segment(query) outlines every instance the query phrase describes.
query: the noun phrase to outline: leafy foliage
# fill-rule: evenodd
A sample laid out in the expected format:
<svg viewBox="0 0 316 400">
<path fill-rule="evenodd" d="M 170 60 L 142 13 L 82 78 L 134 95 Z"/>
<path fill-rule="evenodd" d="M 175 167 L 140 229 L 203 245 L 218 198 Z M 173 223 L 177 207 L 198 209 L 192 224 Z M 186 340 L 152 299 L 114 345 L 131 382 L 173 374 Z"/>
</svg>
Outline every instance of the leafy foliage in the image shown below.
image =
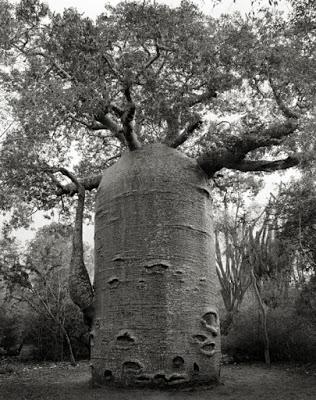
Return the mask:
<svg viewBox="0 0 316 400">
<path fill-rule="evenodd" d="M 270 310 L 267 320 L 267 326 L 270 342 L 271 362 L 288 362 L 313 363 L 316 353 L 315 339 L 316 325 L 310 318 L 303 316 L 299 310 L 296 310 L 292 302 L 288 303 L 274 309 Z M 248 302 L 235 319 L 232 327 L 227 337 L 223 337 L 223 351 L 233 357 L 236 362 L 263 361 L 263 339 L 260 324 L 260 317 L 258 316 L 257 307 L 253 305 L 251 301 Z"/>
<path fill-rule="evenodd" d="M 216 149 L 228 143 L 237 146 L 244 132 L 260 132 L 264 124 L 276 124 L 283 119 L 284 110 L 290 107 L 293 113 L 300 115 L 300 129 L 273 151 L 275 155 L 286 149 L 293 151 L 302 150 L 307 152 L 313 149 L 315 78 L 315 65 L 313 33 L 314 16 L 310 3 L 306 16 L 303 11 L 304 1 L 293 7 L 293 12 L 288 19 L 269 9 L 262 9 L 259 14 L 243 18 L 239 15 L 224 16 L 216 20 L 201 13 L 195 4 L 187 0 L 183 0 L 179 7 L 173 8 L 152 1 L 119 3 L 116 7 L 108 6 L 95 22 L 72 9 L 65 10 L 63 14 L 54 14 L 38 0 L 23 0 L 17 5 L 0 0 L 0 37 L 1 59 L 11 66 L 1 70 L 2 87 L 12 94 L 10 101 L 13 116 L 18 122 L 15 128 L 4 136 L 1 149 L 1 209 L 16 210 L 14 216 L 19 223 L 26 223 L 21 216 L 30 215 L 37 209 L 51 209 L 61 198 L 56 195 L 56 168 L 72 166 L 78 176 L 97 174 L 117 159 L 125 146 L 113 132 L 119 124 L 126 104 L 126 87 L 129 91 L 136 106 L 134 129 L 141 142 L 172 141 L 177 134 L 188 130 L 183 150 L 194 158 L 207 149 Z M 236 121 L 216 128 L 217 123 L 233 115 Z M 250 159 L 255 159 L 264 153 L 262 149 L 250 153 Z M 301 28 L 306 18 L 309 22 L 305 31 Z M 64 200 L 64 209 L 69 209 L 68 200 Z M 60 183 L 65 183 L 64 177 L 57 175 Z M 207 123 L 210 113 L 213 121 Z"/>
<path fill-rule="evenodd" d="M 27 331 L 26 339 L 34 344 L 34 338 L 39 332 L 43 333 L 42 341 L 36 344 L 39 352 L 38 356 L 42 359 L 60 358 L 61 350 L 63 353 L 64 340 L 68 347 L 66 354 L 72 349 L 69 337 L 80 339 L 88 332 L 83 323 L 81 314 L 78 308 L 73 305 L 70 299 L 68 285 L 68 279 L 72 229 L 68 226 L 57 224 L 52 224 L 40 229 L 25 253 L 16 254 L 12 242 L 2 240 L 2 248 L 8 250 L 2 261 L 0 272 L 7 290 L 7 302 L 14 306 L 28 305 L 28 313 L 32 312 L 33 316 L 27 317 L 33 320 L 33 329 Z M 49 344 L 54 336 L 58 338 L 53 341 L 54 345 Z"/>
<path fill-rule="evenodd" d="M 276 212 L 281 222 L 279 236 L 286 246 L 286 250 L 294 267 L 295 272 L 293 276 L 299 285 L 303 284 L 308 277 L 316 272 L 316 252 L 315 245 L 316 241 L 315 230 L 316 217 L 315 212 L 315 181 L 313 171 L 306 171 L 299 180 L 290 182 L 286 185 L 281 186 L 276 202 L 277 207 Z"/>
</svg>

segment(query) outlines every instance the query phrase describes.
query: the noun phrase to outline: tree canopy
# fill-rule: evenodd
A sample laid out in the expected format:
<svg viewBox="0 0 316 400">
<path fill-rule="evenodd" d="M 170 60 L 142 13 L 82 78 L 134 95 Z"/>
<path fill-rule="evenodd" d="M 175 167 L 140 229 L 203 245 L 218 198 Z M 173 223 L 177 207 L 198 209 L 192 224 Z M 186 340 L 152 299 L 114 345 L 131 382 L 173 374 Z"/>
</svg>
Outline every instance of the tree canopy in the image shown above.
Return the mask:
<svg viewBox="0 0 316 400">
<path fill-rule="evenodd" d="M 67 9 L 62 14 L 54 13 L 38 0 L 22 0 L 17 4 L 4 0 L 0 0 L 0 29 L 1 85 L 7 94 L 7 102 L 16 123 L 1 136 L 0 161 L 0 205 L 3 210 L 12 212 L 20 225 L 34 209 L 49 209 L 59 204 L 61 195 L 76 193 L 76 185 L 67 183 L 69 176 L 64 169 L 72 169 L 87 191 L 98 187 L 102 171 L 117 160 L 126 148 L 134 150 L 147 143 L 161 142 L 173 147 L 181 147 L 182 151 L 198 160 L 199 165 L 211 177 L 224 168 L 246 172 L 272 171 L 302 164 L 314 151 L 316 69 L 315 60 L 315 10 L 309 0 L 294 2 L 291 14 L 285 16 L 268 8 L 244 17 L 238 14 L 224 15 L 217 19 L 204 15 L 192 1 L 184 0 L 175 8 L 152 1 L 131 1 L 119 3 L 116 7 L 105 6 L 105 11 L 94 21 L 82 15 L 73 8 Z"/>
</svg>

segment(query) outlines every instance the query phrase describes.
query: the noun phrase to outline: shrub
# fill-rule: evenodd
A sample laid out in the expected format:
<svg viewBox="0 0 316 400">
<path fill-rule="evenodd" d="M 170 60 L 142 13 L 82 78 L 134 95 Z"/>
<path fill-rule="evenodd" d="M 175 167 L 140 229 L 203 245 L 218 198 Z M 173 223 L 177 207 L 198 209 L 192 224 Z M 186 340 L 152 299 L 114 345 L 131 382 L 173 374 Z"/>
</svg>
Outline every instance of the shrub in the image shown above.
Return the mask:
<svg viewBox="0 0 316 400">
<path fill-rule="evenodd" d="M 59 326 L 50 319 L 44 315 L 33 315 L 32 323 L 32 327 L 26 339 L 26 343 L 33 346 L 33 359 L 39 361 L 61 361 L 69 359 L 69 349 L 62 332 Z M 76 359 L 87 359 L 89 356 L 89 346 L 87 329 L 82 320 L 82 315 L 78 308 L 72 304 L 67 305 L 65 312 L 65 321 L 64 326 L 67 331 L 71 341 L 73 351 Z"/>
<path fill-rule="evenodd" d="M 285 306 L 268 310 L 267 324 L 270 342 L 270 353 L 272 361 L 284 361 L 313 362 L 316 358 L 316 323 L 299 314 L 295 308 L 290 306 Z M 223 352 L 233 356 L 236 361 L 264 361 L 264 347 L 259 315 L 256 306 L 252 305 L 238 313 L 235 318 L 231 329 L 228 335 L 223 337 L 222 344 Z"/>
<path fill-rule="evenodd" d="M 21 348 L 23 344 L 24 336 L 24 326 L 25 322 L 22 315 L 17 315 L 13 314 L 6 309 L 3 305 L 0 309 L 0 353 L 3 355 L 17 355 Z"/>
</svg>

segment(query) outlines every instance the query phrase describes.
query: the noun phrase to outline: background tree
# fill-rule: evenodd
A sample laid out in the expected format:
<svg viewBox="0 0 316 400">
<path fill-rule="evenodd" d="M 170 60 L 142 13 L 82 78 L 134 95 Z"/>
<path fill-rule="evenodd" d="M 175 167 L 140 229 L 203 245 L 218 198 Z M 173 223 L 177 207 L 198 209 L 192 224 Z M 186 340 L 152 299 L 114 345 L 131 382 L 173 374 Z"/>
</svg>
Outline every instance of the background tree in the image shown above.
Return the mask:
<svg viewBox="0 0 316 400">
<path fill-rule="evenodd" d="M 14 263 L 8 261 L 2 265 L 1 273 L 7 288 L 7 298 L 13 307 L 21 308 L 21 304 L 25 309 L 25 304 L 29 306 L 28 313 L 33 312 L 38 320 L 34 319 L 33 324 L 42 329 L 51 329 L 53 333 L 47 332 L 50 342 L 54 337 L 55 346 L 47 341 L 45 352 L 40 345 L 39 356 L 43 358 L 50 357 L 57 359 L 63 359 L 63 343 L 66 342 L 68 352 L 72 364 L 76 364 L 69 329 L 74 333 L 69 320 L 71 317 L 73 321 L 81 317 L 70 301 L 67 281 L 69 272 L 71 240 L 71 227 L 57 224 L 53 224 L 40 229 L 24 254 L 20 252 L 18 258 L 14 258 Z M 78 337 L 83 334 L 83 327 L 76 321 L 77 331 L 74 335 Z M 29 328 L 23 337 L 33 335 Z M 12 260 L 13 252 L 9 260 Z"/>
<path fill-rule="evenodd" d="M 293 268 L 293 278 L 299 286 L 304 283 L 306 279 L 308 280 L 311 275 L 315 275 L 315 210 L 315 183 L 314 172 L 313 171 L 305 171 L 299 180 L 290 182 L 288 184 L 281 187 L 276 201 L 276 208 L 275 212 L 279 214 L 280 226 L 279 236 L 285 243 Z"/>
<path fill-rule="evenodd" d="M 6 280 L 2 273 L 2 272 L 7 270 L 9 266 L 13 266 L 17 264 L 19 259 L 20 250 L 16 240 L 9 235 L 9 227 L 3 226 L 3 235 L 0 241 L 0 311 L 0 354 L 3 356 L 9 356 L 18 355 L 22 349 L 24 343 L 25 333 L 25 320 L 20 314 L 18 318 L 16 313 L 12 311 L 13 305 L 10 301 L 9 307 L 6 300 L 9 293 L 9 288 Z M 22 311 L 26 311 L 24 307 Z"/>
<path fill-rule="evenodd" d="M 265 345 L 265 358 L 269 365 L 269 360 L 299 360 L 305 362 L 312 360 L 315 355 L 315 327 L 314 318 L 315 310 L 313 298 L 314 288 L 314 275 L 311 266 L 311 254 L 303 250 L 296 236 L 299 224 L 296 219 L 297 206 L 293 200 L 297 197 L 286 200 L 286 194 L 290 194 L 286 185 L 281 185 L 279 194 L 272 196 L 269 203 L 255 224 L 250 222 L 246 228 L 246 247 L 244 251 L 248 266 L 247 273 L 252 276 L 252 285 L 246 293 L 238 317 L 234 319 L 229 332 L 224 341 L 224 349 L 237 360 L 262 359 L 264 355 L 262 349 Z M 306 193 L 302 200 L 305 204 L 304 210 L 299 208 L 302 220 L 309 221 L 305 216 L 313 220 L 307 205 L 313 198 Z M 306 261 L 302 264 L 297 262 L 302 251 Z M 296 227 L 297 230 L 289 231 L 290 226 Z M 299 187 L 300 178 L 294 186 Z M 258 305 L 260 316 L 258 320 Z M 293 189 L 293 182 L 289 186 Z M 305 182 L 302 178 L 301 185 Z M 292 215 L 290 210 L 295 210 Z"/>
<path fill-rule="evenodd" d="M 247 255 L 248 232 L 250 221 L 246 220 L 245 210 L 243 206 L 243 201 L 240 191 L 236 191 L 231 196 L 226 191 L 223 202 L 224 208 L 222 217 L 219 217 L 221 209 L 217 208 L 217 221 L 215 229 L 215 244 L 217 272 L 221 288 L 221 292 L 226 312 L 226 316 L 222 317 L 221 326 L 221 331 L 223 335 L 227 335 L 232 324 L 235 316 L 239 310 L 245 295 L 251 283 L 250 270 Z M 233 208 L 229 210 L 229 204 L 231 207 L 231 200 L 233 200 Z M 235 189 L 237 185 L 232 185 Z M 228 201 L 229 196 L 230 204 Z"/>
</svg>

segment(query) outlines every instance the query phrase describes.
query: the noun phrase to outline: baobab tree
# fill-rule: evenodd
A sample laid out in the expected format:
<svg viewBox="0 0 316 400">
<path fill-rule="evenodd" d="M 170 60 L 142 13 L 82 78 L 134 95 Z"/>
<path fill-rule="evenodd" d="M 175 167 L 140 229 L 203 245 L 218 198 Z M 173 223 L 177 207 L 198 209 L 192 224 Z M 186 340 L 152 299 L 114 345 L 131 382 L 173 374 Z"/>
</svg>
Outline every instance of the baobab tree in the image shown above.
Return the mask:
<svg viewBox="0 0 316 400">
<path fill-rule="evenodd" d="M 190 385 L 218 381 L 220 354 L 219 318 L 216 307 L 218 289 L 215 265 L 213 228 L 211 211 L 212 193 L 210 182 L 217 172 L 228 169 L 246 172 L 271 171 L 297 166 L 310 149 L 298 142 L 309 117 L 304 111 L 311 109 L 314 87 L 310 82 L 314 64 L 309 37 L 304 38 L 295 18 L 286 21 L 263 12 L 261 17 L 244 20 L 239 16 L 215 19 L 203 15 L 193 3 L 183 0 L 177 9 L 153 2 L 126 2 L 105 9 L 95 22 L 71 9 L 55 15 L 37 0 L 23 0 L 17 6 L 1 0 L 1 56 L 16 66 L 2 71 L 3 83 L 12 96 L 11 107 L 18 124 L 4 138 L 1 150 L 1 209 L 10 210 L 18 222 L 28 209 L 52 209 L 63 198 L 65 209 L 70 205 L 65 196 L 78 196 L 70 285 L 73 299 L 82 309 L 91 328 L 92 344 L 91 360 L 93 381 L 106 384 L 167 386 L 172 385 Z M 82 225 L 85 196 L 88 209 L 97 188 L 95 211 L 95 280 L 92 288 L 82 260 Z M 264 149 L 272 146 L 290 154 L 283 158 L 261 159 Z M 226 124 L 224 129 L 216 123 L 233 113 L 237 122 Z"/>
</svg>

